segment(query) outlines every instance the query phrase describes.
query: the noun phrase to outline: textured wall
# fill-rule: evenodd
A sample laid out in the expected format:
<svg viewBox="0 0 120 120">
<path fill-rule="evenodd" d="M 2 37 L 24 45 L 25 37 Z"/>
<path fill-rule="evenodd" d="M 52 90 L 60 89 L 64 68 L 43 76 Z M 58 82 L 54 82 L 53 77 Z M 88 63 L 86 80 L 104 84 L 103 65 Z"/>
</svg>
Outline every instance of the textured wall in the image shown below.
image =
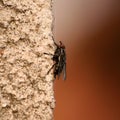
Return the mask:
<svg viewBox="0 0 120 120">
<path fill-rule="evenodd" d="M 54 45 L 51 37 L 52 33 L 51 29 L 52 25 L 53 16 L 52 15 L 52 0 L 0 0 L 0 120 L 52 120 L 53 118 L 54 99 L 53 82 L 53 76 L 50 74 L 46 76 L 46 74 L 52 63 L 50 56 L 46 56 L 42 53 L 50 51 L 52 54 L 54 51 Z"/>
</svg>

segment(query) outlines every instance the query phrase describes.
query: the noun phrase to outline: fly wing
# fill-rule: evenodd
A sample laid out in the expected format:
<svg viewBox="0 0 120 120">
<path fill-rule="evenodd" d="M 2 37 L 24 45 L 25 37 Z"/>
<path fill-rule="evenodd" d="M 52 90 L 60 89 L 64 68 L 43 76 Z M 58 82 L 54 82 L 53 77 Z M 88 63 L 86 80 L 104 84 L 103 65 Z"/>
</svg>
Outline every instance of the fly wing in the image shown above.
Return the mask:
<svg viewBox="0 0 120 120">
<path fill-rule="evenodd" d="M 63 79 L 66 80 L 66 52 L 64 50 L 63 54 L 64 53 L 63 57 L 64 55 L 63 60 L 63 64 L 64 62 L 63 69 Z"/>
<path fill-rule="evenodd" d="M 63 80 L 66 80 L 66 62 L 63 67 Z"/>
<path fill-rule="evenodd" d="M 58 70 L 58 78 L 59 80 L 62 70 L 61 58 L 58 64 L 59 65 Z"/>
<path fill-rule="evenodd" d="M 66 77 L 66 58 L 65 51 L 63 49 L 59 58 L 59 66 L 58 73 L 58 77 L 59 79 L 61 72 L 63 74 L 63 78 L 65 81 Z"/>
</svg>

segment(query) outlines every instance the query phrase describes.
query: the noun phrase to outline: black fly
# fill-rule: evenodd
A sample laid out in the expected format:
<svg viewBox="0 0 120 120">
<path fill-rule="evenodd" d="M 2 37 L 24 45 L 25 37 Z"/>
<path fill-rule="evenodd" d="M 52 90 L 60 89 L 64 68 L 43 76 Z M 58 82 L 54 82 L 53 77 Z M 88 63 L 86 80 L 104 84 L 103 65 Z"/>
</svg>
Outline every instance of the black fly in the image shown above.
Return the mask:
<svg viewBox="0 0 120 120">
<path fill-rule="evenodd" d="M 45 53 L 44 54 L 52 56 L 52 61 L 53 59 L 54 63 L 47 73 L 48 75 L 50 71 L 54 68 L 54 73 L 53 71 L 54 75 L 54 77 L 55 79 L 57 75 L 59 79 L 61 73 L 63 72 L 63 77 L 64 81 L 66 78 L 66 56 L 65 47 L 60 40 L 59 45 L 55 43 L 56 47 L 56 49 L 54 53 L 55 54 Z"/>
</svg>

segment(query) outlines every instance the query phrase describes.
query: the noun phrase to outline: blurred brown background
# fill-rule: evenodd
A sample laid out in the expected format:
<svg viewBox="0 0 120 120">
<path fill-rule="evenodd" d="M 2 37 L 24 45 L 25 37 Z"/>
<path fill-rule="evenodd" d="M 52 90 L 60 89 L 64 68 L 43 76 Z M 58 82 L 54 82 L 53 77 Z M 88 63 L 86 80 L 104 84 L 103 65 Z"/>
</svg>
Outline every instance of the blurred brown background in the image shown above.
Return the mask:
<svg viewBox="0 0 120 120">
<path fill-rule="evenodd" d="M 54 36 L 57 41 L 61 40 L 66 45 L 67 57 L 67 80 L 65 81 L 62 80 L 62 75 L 60 80 L 56 80 L 54 85 L 56 102 L 56 107 L 54 111 L 55 120 L 120 120 L 120 1 L 118 0 L 56 0 L 54 4 L 55 24 L 54 32 Z"/>
</svg>

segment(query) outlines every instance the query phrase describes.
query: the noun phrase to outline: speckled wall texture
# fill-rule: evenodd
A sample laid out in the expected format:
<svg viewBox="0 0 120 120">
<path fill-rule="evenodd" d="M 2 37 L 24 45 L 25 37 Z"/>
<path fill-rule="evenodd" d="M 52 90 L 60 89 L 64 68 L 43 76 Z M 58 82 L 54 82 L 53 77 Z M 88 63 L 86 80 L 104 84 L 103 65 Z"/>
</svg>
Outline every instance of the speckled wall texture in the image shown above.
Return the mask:
<svg viewBox="0 0 120 120">
<path fill-rule="evenodd" d="M 0 120 L 53 120 L 53 109 L 55 105 L 53 86 L 53 74 L 46 75 L 46 74 L 52 63 L 50 56 L 46 56 L 42 53 L 50 51 L 52 54 L 54 51 L 54 46 L 52 38 L 52 24 L 53 20 L 52 9 L 52 0 L 0 0 Z"/>
</svg>

